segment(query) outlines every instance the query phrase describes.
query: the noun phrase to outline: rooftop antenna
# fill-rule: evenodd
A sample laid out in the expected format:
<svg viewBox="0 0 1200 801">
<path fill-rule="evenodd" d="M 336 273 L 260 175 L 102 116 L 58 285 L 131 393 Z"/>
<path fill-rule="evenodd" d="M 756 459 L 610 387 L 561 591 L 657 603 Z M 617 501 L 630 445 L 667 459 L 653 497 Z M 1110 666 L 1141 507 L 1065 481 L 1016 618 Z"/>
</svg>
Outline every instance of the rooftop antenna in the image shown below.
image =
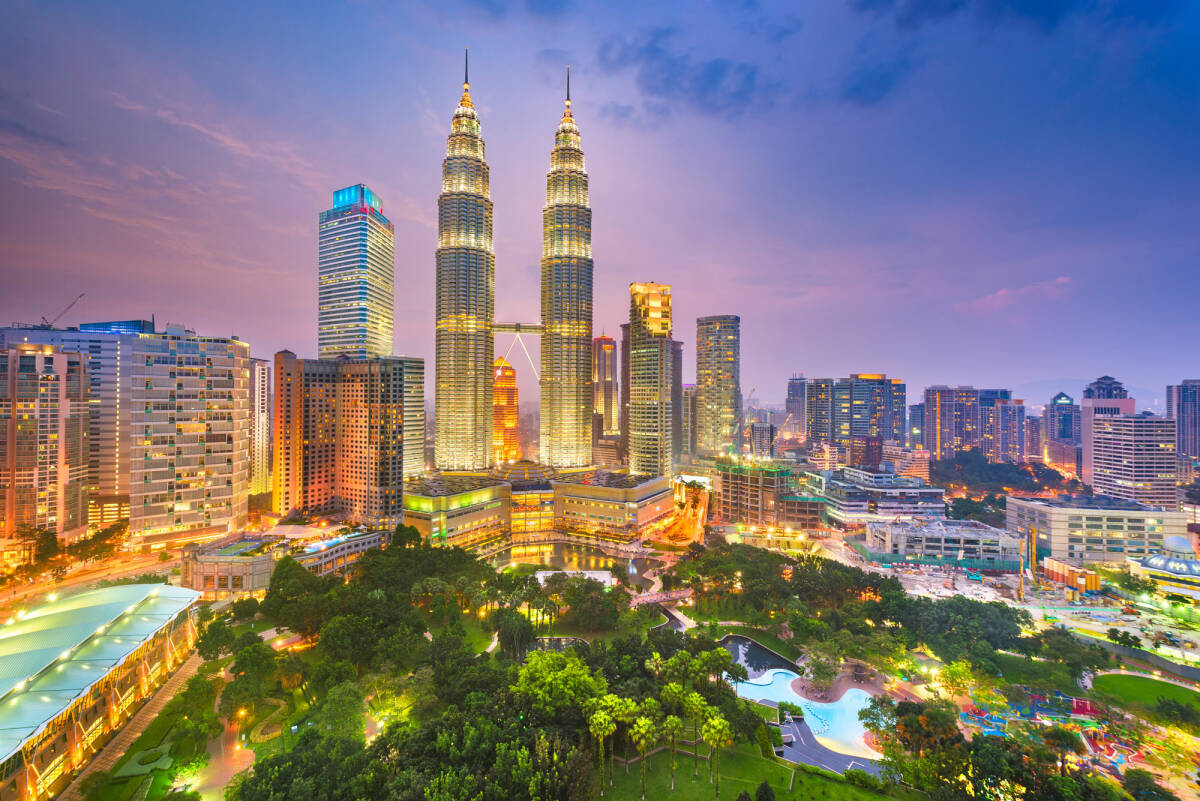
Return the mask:
<svg viewBox="0 0 1200 801">
<path fill-rule="evenodd" d="M 469 48 L 464 48 L 464 84 L 469 84 Z"/>
<path fill-rule="evenodd" d="M 566 68 L 566 100 L 569 105 L 570 99 L 570 65 L 568 64 Z"/>
</svg>

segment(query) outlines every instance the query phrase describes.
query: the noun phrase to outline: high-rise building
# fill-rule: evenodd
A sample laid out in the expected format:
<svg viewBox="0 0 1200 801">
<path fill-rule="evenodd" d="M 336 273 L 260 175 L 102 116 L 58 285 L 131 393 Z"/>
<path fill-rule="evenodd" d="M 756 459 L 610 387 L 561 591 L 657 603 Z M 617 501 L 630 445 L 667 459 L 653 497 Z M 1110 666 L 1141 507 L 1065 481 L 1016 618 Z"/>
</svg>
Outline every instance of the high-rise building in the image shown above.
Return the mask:
<svg viewBox="0 0 1200 801">
<path fill-rule="evenodd" d="M 1084 389 L 1080 405 L 1081 479 L 1085 484 L 1092 484 L 1094 476 L 1094 454 L 1093 435 L 1094 419 L 1098 416 L 1131 415 L 1136 411 L 1136 400 L 1130 397 L 1121 382 L 1109 376 L 1102 376 Z"/>
<path fill-rule="evenodd" d="M 403 473 L 405 478 L 415 478 L 424 474 L 426 466 L 425 444 L 426 426 L 425 391 L 425 363 L 422 357 L 398 356 L 393 359 L 399 362 L 403 371 Z"/>
<path fill-rule="evenodd" d="M 271 491 L 271 461 L 272 455 L 271 432 L 271 417 L 272 413 L 270 363 L 263 359 L 251 358 L 250 364 L 249 464 L 250 468 L 249 491 L 251 495 L 266 493 Z"/>
<path fill-rule="evenodd" d="M 565 108 L 555 135 L 543 214 L 543 254 L 541 262 L 541 410 L 540 460 L 551 467 L 583 466 L 591 463 L 591 423 L 593 411 L 592 357 L 593 267 L 591 244 L 591 212 L 588 195 L 588 181 L 578 127 L 572 115 L 568 74 Z"/>
<path fill-rule="evenodd" d="M 908 412 L 907 431 L 905 441 L 910 448 L 924 450 L 925 405 L 923 401 L 919 403 L 909 405 Z"/>
<path fill-rule="evenodd" d="M 1075 444 L 1079 444 L 1081 439 L 1081 418 L 1079 405 L 1075 404 L 1072 397 L 1063 392 L 1059 392 L 1043 407 L 1043 440 L 1053 440 Z"/>
<path fill-rule="evenodd" d="M 696 384 L 683 384 L 682 389 L 682 429 L 683 439 L 682 452 L 690 456 L 697 454 L 697 429 L 696 425 L 697 401 Z"/>
<path fill-rule="evenodd" d="M 929 452 L 922 449 L 914 449 L 895 444 L 883 443 L 881 451 L 882 464 L 892 464 L 892 469 L 897 475 L 918 477 L 928 482 L 930 478 L 929 461 Z"/>
<path fill-rule="evenodd" d="M 1166 394 L 1166 416 L 1177 420 L 1177 448 L 1181 455 L 1193 458 L 1200 458 L 1200 379 L 1184 379 L 1181 384 L 1168 386 Z"/>
<path fill-rule="evenodd" d="M 735 446 L 741 410 L 740 359 L 740 318 L 736 315 L 717 315 L 697 318 L 696 360 L 697 446 L 698 452 L 713 455 L 728 455 Z"/>
<path fill-rule="evenodd" d="M 775 441 L 778 430 L 776 426 L 768 422 L 755 422 L 750 425 L 750 451 L 752 456 L 756 458 L 773 458 L 775 454 Z"/>
<path fill-rule="evenodd" d="M 616 435 L 620 428 L 617 352 L 617 344 L 612 338 L 603 335 L 593 340 L 592 359 L 592 371 L 593 413 L 603 415 L 603 435 Z"/>
<path fill-rule="evenodd" d="M 981 433 L 980 444 L 985 457 L 991 462 L 1019 464 L 1024 462 L 1026 457 L 1025 440 L 1025 410 L 1023 400 L 1006 397 L 984 397 L 985 392 L 996 392 L 989 390 L 981 390 L 980 416 L 981 420 Z M 999 392 L 1008 393 L 1007 389 Z"/>
<path fill-rule="evenodd" d="M 806 438 L 809 442 L 833 444 L 833 378 L 807 379 L 805 387 L 806 429 Z"/>
<path fill-rule="evenodd" d="M 629 392 L 629 465 L 631 474 L 657 476 L 670 474 L 674 444 L 672 440 L 672 408 L 673 376 L 671 289 L 669 285 L 653 283 L 634 283 L 630 285 L 631 298 L 629 332 L 628 382 Z"/>
<path fill-rule="evenodd" d="M 806 381 L 802 375 L 794 375 L 788 379 L 787 392 L 785 403 L 785 417 L 786 423 L 782 427 L 785 433 L 805 439 L 807 431 L 806 398 Z"/>
<path fill-rule="evenodd" d="M 1042 447 L 1042 441 L 1043 421 L 1041 417 L 1035 416 L 1026 416 L 1024 425 L 1025 455 L 1027 461 L 1034 462 L 1041 462 L 1043 458 Z"/>
<path fill-rule="evenodd" d="M 1176 478 L 1176 420 L 1144 413 L 1140 414 L 1094 415 L 1092 419 L 1092 486 L 1095 493 L 1170 510 L 1178 510 Z"/>
<path fill-rule="evenodd" d="M 493 407 L 492 398 L 494 338 L 495 258 L 493 248 L 493 205 L 490 195 L 489 173 L 479 119 L 469 93 L 469 82 L 464 74 L 463 93 L 453 118 L 442 173 L 442 189 L 438 202 L 439 239 L 436 254 L 435 411 L 435 465 L 445 470 L 479 470 L 488 467 L 492 454 Z"/>
<path fill-rule="evenodd" d="M 394 227 L 383 214 L 381 199 L 362 183 L 333 192 L 333 208 L 320 212 L 318 234 L 318 350 L 320 358 L 387 356 L 392 355 L 394 330 Z"/>
<path fill-rule="evenodd" d="M 393 528 L 404 520 L 402 503 L 405 444 L 405 359 L 385 357 L 363 359 L 305 360 L 286 350 L 274 355 L 274 436 L 273 508 L 283 517 L 297 511 L 343 515 L 348 521 L 374 528 Z"/>
<path fill-rule="evenodd" d="M 517 461 L 521 458 L 518 393 L 515 370 L 505 358 L 499 356 L 494 363 L 493 405 L 494 411 L 494 425 L 492 437 L 493 463 L 498 464 Z"/>
<path fill-rule="evenodd" d="M 972 387 L 963 386 L 952 388 L 945 386 L 926 387 L 924 405 L 925 409 L 924 444 L 934 460 L 952 459 L 955 453 L 979 447 L 981 434 L 980 391 Z"/>
<path fill-rule="evenodd" d="M 683 385 L 682 381 L 683 365 L 683 341 L 671 340 L 671 412 L 672 462 L 677 464 L 680 460 L 683 452 Z"/>
<path fill-rule="evenodd" d="M 619 366 L 620 371 L 619 392 L 619 407 L 618 412 L 620 435 L 620 444 L 619 448 L 622 460 L 628 463 L 629 445 L 630 359 L 630 349 L 631 343 L 629 322 L 621 324 L 621 352 Z"/>
<path fill-rule="evenodd" d="M 878 470 L 883 460 L 883 442 L 879 436 L 853 436 L 841 449 L 846 453 L 843 462 L 846 466 Z"/>
<path fill-rule="evenodd" d="M 22 541 L 21 534 L 37 528 L 53 532 L 62 543 L 74 542 L 87 532 L 88 448 L 87 444 L 89 389 L 86 374 L 86 357 L 79 353 L 62 351 L 52 345 L 14 344 L 0 350 L 0 544 L 0 557 L 8 568 L 27 560 L 29 542 Z"/>
</svg>

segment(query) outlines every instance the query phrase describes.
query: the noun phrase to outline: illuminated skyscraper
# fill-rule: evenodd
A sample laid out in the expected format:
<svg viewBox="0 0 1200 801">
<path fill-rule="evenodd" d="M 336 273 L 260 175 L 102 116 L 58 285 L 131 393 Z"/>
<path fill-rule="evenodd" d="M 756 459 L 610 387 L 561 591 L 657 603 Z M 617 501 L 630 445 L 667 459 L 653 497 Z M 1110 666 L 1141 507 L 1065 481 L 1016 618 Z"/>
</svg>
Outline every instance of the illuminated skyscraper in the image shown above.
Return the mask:
<svg viewBox="0 0 1200 801">
<path fill-rule="evenodd" d="M 541 384 L 540 460 L 551 467 L 581 466 L 591 463 L 593 266 L 591 247 L 591 212 L 588 196 L 588 182 L 578 128 L 572 116 L 568 76 L 565 109 L 555 135 L 543 214 L 543 256 L 541 262 Z"/>
<path fill-rule="evenodd" d="M 492 439 L 493 460 L 496 465 L 519 460 L 521 456 L 518 403 L 518 393 L 515 370 L 502 356 L 494 361 L 493 401 L 494 419 Z"/>
<path fill-rule="evenodd" d="M 628 444 L 630 473 L 643 475 L 669 475 L 672 467 L 672 394 L 673 390 L 671 289 L 669 285 L 653 283 L 630 284 L 631 298 L 629 333 L 629 429 Z"/>
<path fill-rule="evenodd" d="M 696 444 L 698 452 L 714 455 L 728 455 L 733 447 L 741 410 L 740 367 L 740 318 L 736 315 L 719 315 L 697 318 L 696 363 Z"/>
<path fill-rule="evenodd" d="M 390 356 L 393 348 L 394 314 L 394 232 L 392 223 L 382 214 L 382 200 L 363 184 L 334 191 L 333 207 L 319 214 L 318 352 L 320 358 Z"/>
<path fill-rule="evenodd" d="M 611 337 L 603 336 L 593 339 L 592 370 L 593 404 L 593 413 L 603 415 L 603 435 L 613 435 L 619 432 L 619 413 L 618 409 L 619 399 L 617 369 L 617 356 L 616 343 Z"/>
<path fill-rule="evenodd" d="M 486 469 L 492 458 L 493 405 L 492 401 L 494 342 L 495 257 L 493 250 L 493 205 L 490 195 L 489 173 L 479 119 L 469 94 L 469 82 L 464 74 L 463 93 L 453 118 L 443 169 L 442 191 L 438 203 L 439 238 L 436 258 L 435 464 L 439 469 Z"/>
<path fill-rule="evenodd" d="M 249 459 L 250 474 L 248 491 L 252 495 L 272 492 L 271 469 L 272 449 L 271 426 L 272 407 L 271 400 L 271 364 L 263 359 L 251 358 L 250 363 Z"/>
</svg>

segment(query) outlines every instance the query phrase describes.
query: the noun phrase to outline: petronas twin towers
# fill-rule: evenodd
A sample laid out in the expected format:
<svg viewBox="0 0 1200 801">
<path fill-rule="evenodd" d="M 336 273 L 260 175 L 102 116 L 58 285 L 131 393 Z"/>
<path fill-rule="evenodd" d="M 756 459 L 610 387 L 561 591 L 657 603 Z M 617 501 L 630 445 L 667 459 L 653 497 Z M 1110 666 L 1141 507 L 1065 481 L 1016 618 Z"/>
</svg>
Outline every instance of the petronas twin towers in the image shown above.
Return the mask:
<svg viewBox="0 0 1200 801">
<path fill-rule="evenodd" d="M 436 255 L 435 465 L 441 470 L 484 470 L 492 459 L 495 262 L 492 231 L 493 213 L 488 170 L 479 119 L 469 93 L 469 79 L 465 73 L 462 98 L 452 120 L 438 205 L 439 234 Z M 591 248 L 591 214 L 580 134 L 572 114 L 568 73 L 566 105 L 555 135 L 543 214 L 543 254 L 541 262 L 541 461 L 551 467 L 585 466 L 591 463 L 592 378 L 591 373 L 593 267 Z"/>
</svg>

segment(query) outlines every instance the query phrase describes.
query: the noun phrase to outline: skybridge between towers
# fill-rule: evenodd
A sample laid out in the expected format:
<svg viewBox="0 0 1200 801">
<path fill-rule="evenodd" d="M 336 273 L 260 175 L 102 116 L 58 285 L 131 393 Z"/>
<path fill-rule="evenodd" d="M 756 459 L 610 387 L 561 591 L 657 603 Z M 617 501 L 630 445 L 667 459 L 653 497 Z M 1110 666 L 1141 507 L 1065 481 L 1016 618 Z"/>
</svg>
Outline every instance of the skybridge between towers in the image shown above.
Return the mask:
<svg viewBox="0 0 1200 801">
<path fill-rule="evenodd" d="M 494 335 L 503 334 L 513 335 L 513 339 L 510 343 L 504 355 L 506 361 L 514 345 L 519 343 L 526 356 L 535 377 L 540 381 L 539 367 L 533 360 L 522 340 L 522 335 L 541 336 L 544 327 L 540 324 L 513 322 L 494 322 L 492 327 Z"/>
</svg>

